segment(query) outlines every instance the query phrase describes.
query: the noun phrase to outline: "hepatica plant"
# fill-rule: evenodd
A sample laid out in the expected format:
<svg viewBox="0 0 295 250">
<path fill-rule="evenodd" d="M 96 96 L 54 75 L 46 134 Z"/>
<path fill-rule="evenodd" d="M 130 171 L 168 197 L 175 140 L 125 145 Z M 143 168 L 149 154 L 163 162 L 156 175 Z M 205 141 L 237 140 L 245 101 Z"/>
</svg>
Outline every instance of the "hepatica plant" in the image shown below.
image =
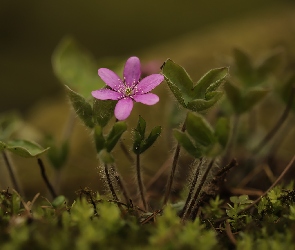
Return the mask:
<svg viewBox="0 0 295 250">
<path fill-rule="evenodd" d="M 236 77 L 229 79 L 229 67 L 211 69 L 195 82 L 191 78 L 185 69 L 170 59 L 166 60 L 158 71 L 141 79 L 141 64 L 139 58 L 132 56 L 123 64 L 114 60 L 102 60 L 97 62 L 71 39 L 64 39 L 53 54 L 53 66 L 55 74 L 64 85 L 74 111 L 89 131 L 95 145 L 101 177 L 108 190 L 105 196 L 118 206 L 105 202 L 87 188 L 79 190 L 79 195 L 87 196 L 87 203 L 81 199 L 81 218 L 83 229 L 73 231 L 87 232 L 87 236 L 82 234 L 83 239 L 91 235 L 96 237 L 97 229 L 93 231 L 85 230 L 84 225 L 88 218 L 104 232 L 109 232 L 110 224 L 114 226 L 114 231 L 125 238 L 127 234 L 121 233 L 123 229 L 131 232 L 140 228 L 126 221 L 135 216 L 140 225 L 156 221 L 155 216 L 164 215 L 157 220 L 158 226 L 155 237 L 150 238 L 149 243 L 162 247 L 162 243 L 178 237 L 183 243 L 180 248 L 187 248 L 189 238 L 195 244 L 196 237 L 193 233 L 201 231 L 192 227 L 201 224 L 216 228 L 215 233 L 226 234 L 231 242 L 235 244 L 235 237 L 250 220 L 249 216 L 266 192 L 253 202 L 246 196 L 230 198 L 231 204 L 226 205 L 217 195 L 221 186 L 225 191 L 224 182 L 228 171 L 237 165 L 237 161 L 233 159 L 236 147 L 246 149 L 240 143 L 236 117 L 244 118 L 244 113 L 248 113 L 253 122 L 256 105 L 266 97 L 269 90 L 269 76 L 276 69 L 278 53 L 271 54 L 257 65 L 241 50 L 234 50 L 235 65 L 233 72 Z M 14 118 L 7 116 L 4 120 L 0 115 L 0 150 L 15 188 L 18 192 L 22 193 L 9 157 L 10 152 L 26 158 L 36 158 L 43 178 L 51 194 L 55 198 L 49 208 L 54 210 L 57 216 L 62 213 L 56 208 L 61 207 L 64 211 L 59 228 L 63 227 L 69 215 L 75 221 L 77 216 L 74 204 L 69 208 L 65 203 L 65 197 L 59 195 L 46 176 L 45 167 L 39 155 L 47 153 L 48 160 L 58 173 L 64 167 L 67 160 L 72 126 L 66 125 L 67 132 L 58 147 L 55 138 L 50 138 L 50 143 L 45 149 L 36 143 L 14 138 L 15 126 Z M 162 105 L 160 97 L 150 92 L 160 84 L 167 84 L 165 95 L 170 96 L 174 99 L 170 104 L 176 103 L 178 110 L 173 112 L 172 116 L 178 116 L 180 112 L 185 115 L 179 127 L 172 127 L 174 146 L 170 149 L 171 154 L 168 159 L 161 159 L 164 163 L 149 181 L 149 188 L 161 177 L 162 187 L 157 187 L 156 198 L 147 193 L 147 182 L 142 170 L 142 162 L 149 166 L 149 158 L 141 156 L 152 147 L 163 146 L 155 143 L 161 134 L 163 128 L 159 125 L 147 130 L 148 122 L 144 119 L 145 114 L 140 113 L 130 116 L 134 103 L 138 102 L 147 105 Z M 287 106 L 282 116 L 261 142 L 248 152 L 254 158 L 276 133 L 290 112 L 294 111 L 294 75 L 277 91 Z M 273 224 L 277 225 L 282 218 L 267 216 L 270 210 L 282 212 L 271 204 L 272 199 L 278 206 L 281 202 L 273 190 L 267 199 L 262 200 L 252 221 L 256 224 L 266 218 Z M 136 191 L 132 190 L 130 183 L 125 182 L 120 173 L 122 160 L 114 151 L 115 147 L 123 152 L 131 168 L 135 168 Z M 177 171 L 187 176 L 187 180 L 180 182 L 188 185 L 179 202 L 166 206 L 176 200 L 173 193 Z M 220 101 L 223 96 L 227 97 L 228 104 L 223 110 L 220 104 L 216 117 L 212 115 L 209 122 L 204 115 Z M 23 203 L 31 226 L 39 220 L 38 216 L 31 220 L 35 214 L 31 212 L 35 197 L 32 203 Z M 182 150 L 190 156 L 191 163 L 187 164 L 179 164 Z M 274 187 L 295 161 L 295 155 L 284 171 L 272 185 L 269 190 Z M 134 128 L 128 129 L 129 119 L 133 119 L 134 115 L 139 117 Z M 198 217 L 202 218 L 193 222 L 187 222 L 183 229 L 180 220 L 194 220 Z M 0 201 L 0 216 L 6 214 L 1 212 L 8 204 Z M 294 200 L 294 189 L 283 202 Z M 132 238 L 146 243 L 145 238 L 135 236 L 132 232 Z M 248 131 L 243 134 L 256 136 L 255 128 Z M 9 195 L 8 190 L 1 192 L 0 198 Z M 294 220 L 294 206 L 289 217 Z M 187 232 L 183 238 L 177 230 Z M 12 223 L 7 223 L 9 227 L 17 222 L 14 218 Z M 201 235 L 200 239 L 211 242 Z M 114 236 L 98 237 L 108 239 Z M 240 159 L 240 169 L 244 166 Z M 168 127 L 168 121 L 162 121 Z M 123 136 L 130 139 L 123 141 Z M 249 160 L 244 167 L 249 167 Z M 167 95 L 170 90 L 173 95 Z M 160 190 L 165 190 L 163 196 Z M 117 220 L 125 221 L 119 224 Z M 165 230 L 160 226 L 165 224 Z M 273 148 L 269 155 L 273 155 Z M 242 175 L 233 175 L 237 178 Z M 99 219 L 101 224 L 96 224 Z M 258 228 L 264 228 L 263 224 Z"/>
<path fill-rule="evenodd" d="M 77 82 L 78 77 L 74 78 L 72 74 L 65 76 L 63 71 L 59 70 L 61 67 L 66 68 L 67 57 L 70 50 L 75 50 L 75 46 L 70 43 L 65 42 L 58 49 L 55 55 L 55 70 L 60 79 L 67 85 L 66 89 L 75 111 L 87 127 L 92 130 L 97 153 L 105 180 L 113 199 L 118 202 L 125 202 L 126 206 L 135 205 L 147 212 L 151 209 L 145 193 L 145 187 L 141 167 L 141 155 L 153 145 L 161 133 L 163 127 L 157 126 L 147 132 L 147 123 L 142 114 L 139 114 L 137 126 L 131 130 L 133 146 L 126 145 L 121 138 L 123 134 L 128 137 L 127 121 L 133 108 L 134 102 L 138 102 L 147 105 L 153 105 L 159 102 L 159 97 L 150 92 L 165 80 L 177 101 L 183 108 L 183 112 L 187 113 L 181 129 L 174 129 L 174 134 L 177 144 L 171 159 L 171 170 L 166 186 L 166 190 L 163 201 L 158 203 L 158 207 L 162 208 L 169 201 L 181 148 L 186 151 L 196 159 L 195 168 L 199 165 L 208 169 L 205 173 L 202 169 L 198 169 L 194 174 L 196 181 L 191 184 L 191 193 L 181 213 L 185 216 L 191 216 L 196 209 L 196 200 L 209 173 L 216 165 L 215 158 L 222 154 L 226 146 L 229 133 L 229 121 L 225 118 L 219 119 L 214 127 L 209 124 L 201 113 L 212 107 L 223 96 L 223 92 L 220 88 L 228 75 L 228 67 L 218 68 L 209 71 L 195 84 L 185 70 L 169 58 L 159 69 L 160 73 L 148 75 L 141 80 L 141 66 L 139 58 L 134 56 L 127 59 L 123 69 L 123 78 L 119 77 L 120 67 L 112 65 L 112 70 L 102 64 L 98 71 L 98 76 L 89 77 L 89 83 L 94 88 L 87 93 Z M 121 161 L 115 158 L 112 152 L 117 143 L 129 161 L 131 166 L 135 165 L 138 190 L 138 198 L 129 196 L 129 190 L 116 167 Z M 92 63 L 80 57 L 78 63 L 83 59 L 84 63 L 81 67 Z M 114 124 L 109 125 L 114 114 L 115 116 Z M 200 183 L 196 180 L 202 176 L 204 181 Z M 117 193 L 118 187 L 121 191 L 122 197 Z M 79 84 L 86 85 L 86 81 Z M 93 98 L 89 98 L 90 92 Z M 198 182 L 199 187 L 195 188 Z"/>
</svg>

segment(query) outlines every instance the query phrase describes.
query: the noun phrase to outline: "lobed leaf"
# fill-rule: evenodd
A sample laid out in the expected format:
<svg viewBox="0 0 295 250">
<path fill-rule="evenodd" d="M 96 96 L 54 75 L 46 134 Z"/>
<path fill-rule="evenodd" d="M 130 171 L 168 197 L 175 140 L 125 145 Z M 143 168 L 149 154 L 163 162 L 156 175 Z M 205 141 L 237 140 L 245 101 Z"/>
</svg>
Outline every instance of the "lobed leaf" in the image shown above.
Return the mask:
<svg viewBox="0 0 295 250">
<path fill-rule="evenodd" d="M 162 65 L 161 69 L 166 81 L 167 81 L 169 87 L 176 98 L 183 106 L 186 106 L 188 102 L 192 100 L 192 96 L 193 82 L 187 72 L 179 65 L 175 63 L 170 59 L 169 59 Z"/>
<path fill-rule="evenodd" d="M 67 86 L 64 87 L 66 87 L 66 91 L 68 95 L 76 113 L 79 117 L 84 123 L 87 127 L 92 128 L 94 127 L 93 117 L 93 113 L 91 105 L 80 95 L 72 90 Z"/>
<path fill-rule="evenodd" d="M 217 89 L 228 75 L 229 71 L 227 67 L 221 67 L 223 68 L 219 68 L 213 69 L 209 71 L 198 81 L 193 90 L 193 99 L 205 99 L 206 92 L 207 93 L 214 91 L 218 90 Z"/>
</svg>

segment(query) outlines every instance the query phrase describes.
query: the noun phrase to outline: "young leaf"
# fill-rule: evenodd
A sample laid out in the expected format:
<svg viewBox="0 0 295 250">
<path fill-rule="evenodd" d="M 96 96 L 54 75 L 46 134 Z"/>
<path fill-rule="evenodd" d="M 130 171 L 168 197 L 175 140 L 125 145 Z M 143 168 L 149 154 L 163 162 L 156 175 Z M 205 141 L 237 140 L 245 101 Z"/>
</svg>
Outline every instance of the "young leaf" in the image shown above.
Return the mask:
<svg viewBox="0 0 295 250">
<path fill-rule="evenodd" d="M 83 97 L 72 90 L 67 86 L 66 85 L 66 90 L 69 97 L 73 106 L 75 111 L 79 117 L 84 123 L 87 127 L 92 128 L 94 127 L 93 116 L 92 108 L 91 106 Z"/>
<path fill-rule="evenodd" d="M 110 152 L 109 152 L 105 149 L 101 150 L 98 154 L 98 157 L 101 163 L 108 164 L 110 164 L 114 162 L 114 159 Z"/>
<path fill-rule="evenodd" d="M 204 118 L 200 115 L 189 112 L 186 119 L 186 127 L 187 131 L 197 144 L 200 144 L 207 147 L 211 145 L 215 142 L 215 138 L 213 133 L 213 129 L 211 127 Z"/>
<path fill-rule="evenodd" d="M 150 146 L 151 147 L 156 140 L 159 136 L 161 134 L 161 130 L 162 130 L 161 126 L 157 126 L 153 128 L 149 135 L 143 142 L 140 146 L 140 154 L 147 150 Z"/>
<path fill-rule="evenodd" d="M 94 99 L 93 104 L 93 110 L 94 122 L 99 125 L 103 127 L 105 127 L 109 121 L 114 115 L 114 109 L 117 102 L 118 101 L 108 100 L 99 100 L 95 98 L 92 99 Z"/>
<path fill-rule="evenodd" d="M 235 112 L 235 113 L 239 114 L 240 112 L 240 107 L 242 100 L 241 92 L 240 92 L 239 88 L 234 85 L 228 81 L 226 81 L 225 85 L 224 83 L 224 88 L 227 96 Z"/>
<path fill-rule="evenodd" d="M 62 40 L 55 50 L 53 54 L 52 61 L 53 69 L 55 74 L 63 84 L 70 86 L 71 89 L 73 89 L 79 93 L 85 98 L 89 98 L 91 95 L 91 91 L 102 88 L 106 84 L 97 76 L 97 64 L 90 54 L 78 45 L 73 39 L 68 37 Z"/>
<path fill-rule="evenodd" d="M 174 129 L 173 132 L 173 134 L 176 139 L 181 146 L 191 155 L 196 158 L 200 158 L 202 156 L 202 152 L 200 147 L 196 147 L 190 139 L 187 134 L 177 129 Z"/>
<path fill-rule="evenodd" d="M 107 151 L 107 152 L 111 152 L 111 151 L 115 146 L 123 133 L 127 130 L 127 126 L 125 122 L 121 121 L 120 122 L 116 122 L 113 127 L 108 136 L 105 143 L 105 147 Z"/>
<path fill-rule="evenodd" d="M 228 119 L 224 117 L 222 117 L 218 119 L 215 127 L 215 136 L 220 144 L 221 145 L 225 148 L 227 144 L 229 138 L 230 128 L 230 123 Z"/>
<path fill-rule="evenodd" d="M 14 140 L 10 141 L 6 142 L 8 143 L 0 142 L 0 148 L 8 150 L 15 154 L 20 156 L 22 157 L 29 158 L 38 156 L 44 153 L 48 150 L 49 150 L 49 147 L 44 149 L 44 148 L 37 144 L 36 143 L 24 140 Z"/>
<path fill-rule="evenodd" d="M 252 108 L 266 96 L 269 92 L 269 90 L 257 89 L 253 89 L 253 90 L 248 91 L 243 98 L 243 101 L 242 106 L 240 110 L 241 113 L 245 112 L 251 109 Z"/>
<path fill-rule="evenodd" d="M 162 72 L 169 87 L 176 98 L 179 102 L 181 104 L 185 107 L 186 106 L 188 102 L 192 100 L 192 96 L 193 82 L 184 68 L 183 68 L 179 65 L 175 63 L 170 59 L 168 59 L 162 66 Z"/>
<path fill-rule="evenodd" d="M 217 90 L 217 89 L 227 76 L 228 74 L 228 68 L 226 67 L 222 67 L 224 68 L 219 68 L 213 69 L 209 71 L 198 81 L 193 90 L 193 99 L 205 99 L 205 94 Z"/>
</svg>

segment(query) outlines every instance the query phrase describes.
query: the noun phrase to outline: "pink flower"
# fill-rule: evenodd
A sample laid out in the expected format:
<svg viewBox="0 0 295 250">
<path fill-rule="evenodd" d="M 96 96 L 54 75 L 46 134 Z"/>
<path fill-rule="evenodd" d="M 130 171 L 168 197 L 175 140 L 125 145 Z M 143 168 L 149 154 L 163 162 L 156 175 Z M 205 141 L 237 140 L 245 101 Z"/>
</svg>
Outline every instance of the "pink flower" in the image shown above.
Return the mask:
<svg viewBox="0 0 295 250">
<path fill-rule="evenodd" d="M 164 80 L 164 76 L 160 74 L 153 74 L 146 77 L 140 80 L 141 72 L 141 67 L 139 58 L 135 57 L 130 57 L 127 61 L 124 68 L 123 76 L 123 80 L 114 72 L 106 68 L 101 68 L 98 70 L 98 74 L 103 81 L 107 84 L 108 88 L 92 91 L 92 96 L 97 99 L 102 100 L 118 100 L 114 111 L 115 117 L 119 120 L 125 120 L 130 114 L 132 110 L 133 106 L 133 101 L 142 103 L 148 105 L 154 105 L 159 101 L 159 97 L 152 93 L 148 93 L 152 90 L 157 86 Z"/>
</svg>

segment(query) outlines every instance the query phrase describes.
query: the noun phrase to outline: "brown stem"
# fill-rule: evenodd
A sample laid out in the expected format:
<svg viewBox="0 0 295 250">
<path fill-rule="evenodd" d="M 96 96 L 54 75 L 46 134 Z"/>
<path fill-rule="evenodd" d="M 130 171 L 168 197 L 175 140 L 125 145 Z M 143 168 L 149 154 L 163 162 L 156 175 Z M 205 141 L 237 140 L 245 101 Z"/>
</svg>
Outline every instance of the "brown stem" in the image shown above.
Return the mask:
<svg viewBox="0 0 295 250">
<path fill-rule="evenodd" d="M 294 97 L 295 93 L 295 88 L 292 88 L 290 94 L 288 102 L 286 107 L 283 113 L 272 129 L 266 135 L 262 140 L 253 150 L 253 154 L 258 154 L 262 149 L 274 136 L 279 130 L 287 118 L 292 107 Z"/>
<path fill-rule="evenodd" d="M 174 155 L 172 165 L 171 171 L 167 184 L 166 191 L 164 199 L 163 205 L 164 207 L 167 203 L 170 196 L 173 182 L 175 174 L 178 161 L 180 152 L 180 145 L 178 142 L 177 144 Z M 183 133 L 186 129 L 186 124 L 184 123 L 181 130 Z"/>
<path fill-rule="evenodd" d="M 57 197 L 57 195 L 53 187 L 49 181 L 46 174 L 45 168 L 43 162 L 39 157 L 37 160 L 38 161 L 38 165 L 39 165 L 42 177 L 50 193 L 53 198 L 53 199 Z"/>
<path fill-rule="evenodd" d="M 201 158 L 199 163 L 197 167 L 196 166 L 196 170 L 195 172 L 193 181 L 192 181 L 190 189 L 184 206 L 180 214 L 180 217 L 183 219 L 184 216 L 192 197 L 193 193 L 194 190 L 199 176 L 200 170 L 202 163 L 202 158 Z"/>
<path fill-rule="evenodd" d="M 147 204 L 145 199 L 144 190 L 141 174 L 140 167 L 140 154 L 137 154 L 136 161 L 136 169 L 138 185 L 141 199 L 145 210 L 147 209 Z"/>
</svg>

